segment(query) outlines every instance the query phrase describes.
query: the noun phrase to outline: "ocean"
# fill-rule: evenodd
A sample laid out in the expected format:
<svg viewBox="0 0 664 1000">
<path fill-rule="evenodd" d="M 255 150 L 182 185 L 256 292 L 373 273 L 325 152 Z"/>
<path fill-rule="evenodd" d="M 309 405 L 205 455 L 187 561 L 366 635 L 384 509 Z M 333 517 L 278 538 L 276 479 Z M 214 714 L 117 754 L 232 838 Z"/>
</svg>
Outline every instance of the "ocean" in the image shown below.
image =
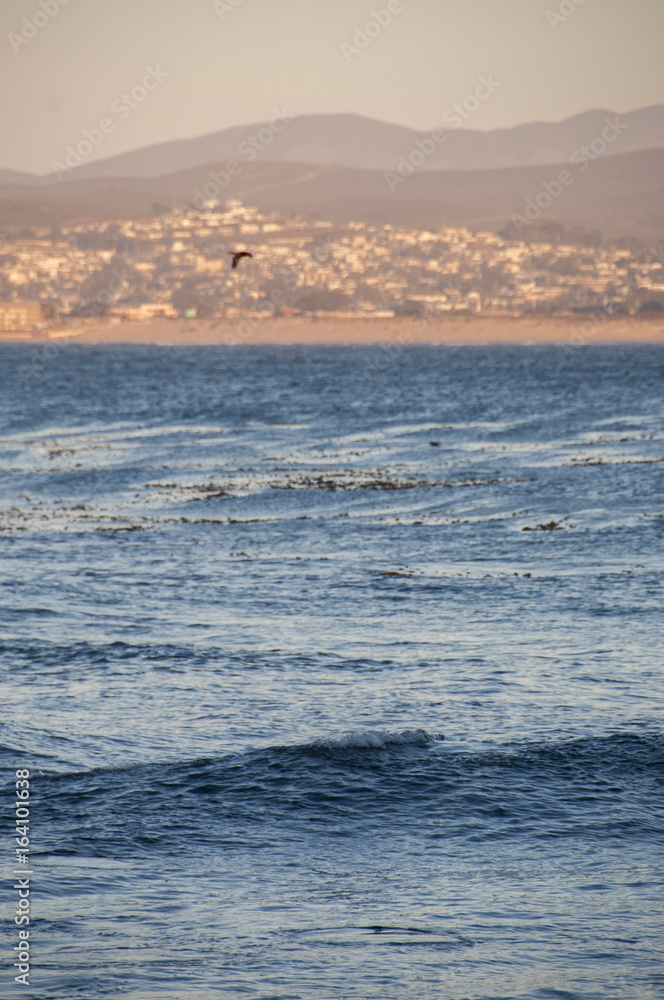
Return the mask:
<svg viewBox="0 0 664 1000">
<path fill-rule="evenodd" d="M 10 901 L 0 996 L 9 1000 L 236 1000 L 647 1000 L 664 997 L 662 583 L 664 452 L 664 346 L 93 346 L 32 343 L 0 347 L 2 614 L 2 856 Z M 29 810 L 29 830 L 15 838 L 16 803 Z M 29 953 L 27 982 L 11 964 Z M 30 785 L 14 799 L 17 771 Z"/>
</svg>

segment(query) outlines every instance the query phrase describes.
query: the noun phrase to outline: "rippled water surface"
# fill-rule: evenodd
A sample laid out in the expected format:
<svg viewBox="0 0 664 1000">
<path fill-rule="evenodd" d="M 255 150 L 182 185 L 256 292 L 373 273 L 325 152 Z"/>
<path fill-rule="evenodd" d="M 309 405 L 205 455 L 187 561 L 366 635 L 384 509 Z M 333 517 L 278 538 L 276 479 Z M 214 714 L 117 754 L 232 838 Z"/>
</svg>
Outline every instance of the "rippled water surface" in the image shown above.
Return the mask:
<svg viewBox="0 0 664 1000">
<path fill-rule="evenodd" d="M 11 789 L 16 767 L 31 769 L 32 965 L 30 987 L 14 986 L 7 971 L 0 996 L 64 1000 L 206 1000 L 213 998 L 352 1000 L 647 1000 L 664 997 L 662 656 L 663 402 L 664 349 L 658 346 L 325 348 L 48 347 L 29 345 L 0 347 L 0 461 L 2 764 Z M 12 790 L 3 808 L 5 860 L 14 858 Z"/>
</svg>

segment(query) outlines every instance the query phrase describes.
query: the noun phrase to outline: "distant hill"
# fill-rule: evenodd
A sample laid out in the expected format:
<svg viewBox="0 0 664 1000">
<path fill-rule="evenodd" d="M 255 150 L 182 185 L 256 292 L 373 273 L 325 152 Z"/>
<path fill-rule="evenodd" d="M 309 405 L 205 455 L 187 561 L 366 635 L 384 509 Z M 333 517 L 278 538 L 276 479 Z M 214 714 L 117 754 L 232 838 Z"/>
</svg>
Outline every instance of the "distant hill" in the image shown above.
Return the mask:
<svg viewBox="0 0 664 1000">
<path fill-rule="evenodd" d="M 0 169 L 0 185 L 9 184 L 36 184 L 43 183 L 43 179 L 32 174 L 6 169 Z"/>
<path fill-rule="evenodd" d="M 498 230 L 515 214 L 524 215 L 528 201 L 544 191 L 544 184 L 554 182 L 562 167 L 555 165 L 472 171 L 418 172 L 390 191 L 383 171 L 288 163 L 249 163 L 218 193 L 221 198 L 237 197 L 249 204 L 294 215 L 436 229 L 443 225 L 461 225 Z M 158 202 L 166 208 L 192 203 L 194 196 L 224 164 L 212 163 L 155 179 L 137 178 L 90 179 L 41 186 L 0 184 L 0 228 L 16 229 L 27 226 L 128 217 L 144 217 L 156 214 Z M 656 149 L 598 159 L 584 171 L 570 170 L 574 181 L 541 213 L 540 220 L 555 219 L 567 227 L 576 225 L 599 230 L 607 237 L 635 237 L 651 245 L 664 239 L 664 150 Z"/>
<path fill-rule="evenodd" d="M 326 114 L 297 116 L 278 132 L 271 132 L 267 122 L 231 128 L 199 137 L 162 143 L 77 167 L 65 176 L 68 181 L 105 177 L 161 177 L 205 164 L 235 159 L 244 165 L 250 162 L 302 163 L 375 170 L 395 169 L 400 157 L 419 151 L 418 142 L 431 146 L 431 134 L 353 114 Z M 620 134 L 605 144 L 605 155 L 616 155 L 648 149 L 664 148 L 664 104 L 620 115 L 606 110 L 593 110 L 558 123 L 536 122 L 511 128 L 483 132 L 465 128 L 448 128 L 443 120 L 439 123 L 446 136 L 418 168 L 424 171 L 493 169 L 567 162 L 574 151 L 601 138 L 609 120 L 617 120 Z M 11 171 L 0 171 L 0 183 L 49 183 L 53 174 L 40 178 Z M 251 136 L 257 136 L 256 149 L 247 144 Z"/>
</svg>

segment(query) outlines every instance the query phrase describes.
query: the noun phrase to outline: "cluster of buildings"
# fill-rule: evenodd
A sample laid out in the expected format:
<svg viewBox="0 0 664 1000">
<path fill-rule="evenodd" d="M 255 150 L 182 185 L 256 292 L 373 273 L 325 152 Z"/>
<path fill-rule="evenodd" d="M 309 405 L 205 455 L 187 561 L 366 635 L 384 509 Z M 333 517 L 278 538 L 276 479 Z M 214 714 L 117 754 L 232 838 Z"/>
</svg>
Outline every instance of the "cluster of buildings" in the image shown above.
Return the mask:
<svg viewBox="0 0 664 1000">
<path fill-rule="evenodd" d="M 635 254 L 629 250 L 527 242 L 458 227 L 431 231 L 349 222 L 342 224 L 285 217 L 231 200 L 224 205 L 210 203 L 200 211 L 168 213 L 145 219 L 74 225 L 55 231 L 12 236 L 0 233 L 0 330 L 29 328 L 73 318 L 139 319 L 280 314 L 291 315 L 378 317 L 425 314 L 431 316 L 463 312 L 501 314 L 596 310 L 635 313 L 646 310 L 661 310 L 664 304 L 664 254 Z M 229 253 L 240 248 L 252 253 L 233 270 Z"/>
</svg>

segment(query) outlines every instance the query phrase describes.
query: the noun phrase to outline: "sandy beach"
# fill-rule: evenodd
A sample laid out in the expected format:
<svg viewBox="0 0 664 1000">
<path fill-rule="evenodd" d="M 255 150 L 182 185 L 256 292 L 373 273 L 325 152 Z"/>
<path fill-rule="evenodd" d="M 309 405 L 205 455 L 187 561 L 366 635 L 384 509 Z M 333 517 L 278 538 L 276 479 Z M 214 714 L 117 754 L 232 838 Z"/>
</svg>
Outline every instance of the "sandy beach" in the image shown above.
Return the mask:
<svg viewBox="0 0 664 1000">
<path fill-rule="evenodd" d="M 243 317 L 236 319 L 167 320 L 144 322 L 100 323 L 95 321 L 69 325 L 31 333 L 24 331 L 0 333 L 1 341 L 42 342 L 46 340 L 88 343 L 186 344 L 412 344 L 516 344 L 561 343 L 576 346 L 591 343 L 664 343 L 664 317 L 600 317 L 589 315 L 545 317 L 503 317 L 474 315 L 454 318 L 405 318 L 381 319 L 286 317 Z"/>
</svg>

